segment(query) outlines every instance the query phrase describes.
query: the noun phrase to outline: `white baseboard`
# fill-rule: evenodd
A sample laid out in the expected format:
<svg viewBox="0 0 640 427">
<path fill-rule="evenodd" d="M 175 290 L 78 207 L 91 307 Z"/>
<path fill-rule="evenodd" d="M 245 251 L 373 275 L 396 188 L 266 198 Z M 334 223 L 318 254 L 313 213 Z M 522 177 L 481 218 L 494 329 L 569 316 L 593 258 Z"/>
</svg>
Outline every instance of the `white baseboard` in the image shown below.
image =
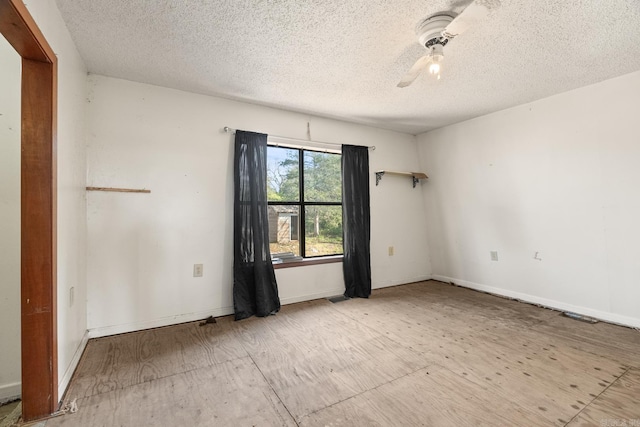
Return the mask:
<svg viewBox="0 0 640 427">
<path fill-rule="evenodd" d="M 86 347 L 89 337 L 88 331 L 85 332 L 73 356 L 71 362 L 67 368 L 64 374 L 60 380 L 58 386 L 58 397 L 61 401 L 71 380 L 71 378 L 74 372 Z"/>
<path fill-rule="evenodd" d="M 0 385 L 0 405 L 12 401 L 16 400 L 21 397 L 21 382 L 16 382 Z"/>
<path fill-rule="evenodd" d="M 333 290 L 325 291 L 320 293 L 295 297 L 292 297 L 281 299 L 281 304 L 284 305 L 324 298 L 341 295 L 343 295 L 345 291 L 344 285 Z M 377 283 L 372 283 L 372 289 L 378 289 L 418 282 L 431 280 L 431 276 L 429 275 L 415 277 L 399 280 L 379 282 Z"/>
<path fill-rule="evenodd" d="M 604 321 L 625 326 L 636 328 L 640 328 L 640 319 L 631 317 L 575 305 L 527 294 L 468 281 L 439 275 L 432 275 L 433 279 L 441 282 L 450 283 L 464 287 L 511 298 L 525 302 L 539 305 L 556 310 L 572 312 Z"/>
<path fill-rule="evenodd" d="M 336 288 L 333 290 L 326 291 L 319 293 L 315 294 L 292 297 L 281 299 L 281 305 L 285 305 L 314 300 L 317 299 L 330 297 L 344 294 L 345 290 L 343 286 L 340 288 Z"/>
<path fill-rule="evenodd" d="M 96 338 L 148 329 L 166 326 L 200 320 L 210 316 L 217 317 L 231 315 L 234 311 L 232 306 L 211 310 L 186 314 L 177 315 L 153 320 L 94 328 L 88 330 L 88 338 Z M 281 304 L 285 305 L 317 299 L 340 295 L 344 294 L 344 287 L 339 287 L 334 289 L 314 294 L 304 295 L 285 298 L 281 299 Z M 431 279 L 431 276 L 421 276 L 417 277 L 390 282 L 377 283 L 372 287 L 375 289 L 422 281 Z"/>
<path fill-rule="evenodd" d="M 372 284 L 372 289 L 378 289 L 395 286 L 413 283 L 418 282 L 431 280 L 433 276 L 429 275 L 422 275 L 424 276 L 419 276 L 411 278 L 406 278 L 399 280 L 392 280 L 381 282 L 379 282 Z"/>
<path fill-rule="evenodd" d="M 195 321 L 204 319 L 210 316 L 217 317 L 234 314 L 233 306 L 229 306 L 211 310 L 186 314 L 177 315 L 148 321 L 136 322 L 125 324 L 94 328 L 88 330 L 88 338 L 96 338 L 154 328 Z M 281 300 L 281 304 L 284 305 L 332 296 L 338 295 L 343 293 L 345 289 L 337 289 L 316 294 L 285 298 Z"/>
<path fill-rule="evenodd" d="M 195 321 L 207 318 L 210 316 L 217 317 L 233 314 L 233 307 L 229 306 L 211 310 L 171 316 L 153 320 L 116 325 L 94 328 L 88 330 L 88 334 L 89 338 L 96 338 L 148 329 Z"/>
</svg>

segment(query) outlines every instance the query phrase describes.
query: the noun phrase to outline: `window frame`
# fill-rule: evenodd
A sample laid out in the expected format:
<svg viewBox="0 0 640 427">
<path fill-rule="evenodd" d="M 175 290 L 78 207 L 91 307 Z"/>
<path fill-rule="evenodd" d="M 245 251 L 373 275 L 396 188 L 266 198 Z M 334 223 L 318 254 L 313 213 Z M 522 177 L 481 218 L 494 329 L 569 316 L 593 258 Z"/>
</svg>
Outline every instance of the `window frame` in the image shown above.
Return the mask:
<svg viewBox="0 0 640 427">
<path fill-rule="evenodd" d="M 275 264 L 279 266 L 289 265 L 293 266 L 307 264 L 311 261 L 322 260 L 324 259 L 328 261 L 316 263 L 334 262 L 338 262 L 342 260 L 344 249 L 339 253 L 318 255 L 316 256 L 305 256 L 306 252 L 306 206 L 339 206 L 342 213 L 342 197 L 339 202 L 306 202 L 304 190 L 304 152 L 313 152 L 341 156 L 341 153 L 334 153 L 319 149 L 312 149 L 304 147 L 284 146 L 273 143 L 267 143 L 268 147 L 294 150 L 298 152 L 298 197 L 299 201 L 267 201 L 268 206 L 298 206 L 298 233 L 299 251 L 303 261 L 289 263 Z M 343 189 L 342 176 L 340 182 L 341 195 Z"/>
</svg>

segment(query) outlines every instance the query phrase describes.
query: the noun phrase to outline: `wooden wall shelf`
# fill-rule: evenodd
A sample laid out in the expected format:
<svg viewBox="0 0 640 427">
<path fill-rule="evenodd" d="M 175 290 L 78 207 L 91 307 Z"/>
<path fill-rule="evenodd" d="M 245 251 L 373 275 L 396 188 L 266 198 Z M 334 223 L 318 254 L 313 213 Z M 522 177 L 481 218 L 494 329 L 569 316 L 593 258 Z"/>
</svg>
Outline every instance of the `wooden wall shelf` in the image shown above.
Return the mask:
<svg viewBox="0 0 640 427">
<path fill-rule="evenodd" d="M 381 170 L 375 172 L 376 178 L 376 187 L 384 175 L 391 175 L 408 177 L 412 177 L 413 187 L 415 188 L 420 179 L 428 179 L 428 177 L 425 173 L 417 172 L 401 172 Z"/>
<path fill-rule="evenodd" d="M 150 193 L 151 191 L 152 190 L 142 189 L 131 189 L 123 188 L 101 187 L 86 187 L 87 192 L 88 191 L 94 191 L 113 192 L 136 193 Z"/>
</svg>

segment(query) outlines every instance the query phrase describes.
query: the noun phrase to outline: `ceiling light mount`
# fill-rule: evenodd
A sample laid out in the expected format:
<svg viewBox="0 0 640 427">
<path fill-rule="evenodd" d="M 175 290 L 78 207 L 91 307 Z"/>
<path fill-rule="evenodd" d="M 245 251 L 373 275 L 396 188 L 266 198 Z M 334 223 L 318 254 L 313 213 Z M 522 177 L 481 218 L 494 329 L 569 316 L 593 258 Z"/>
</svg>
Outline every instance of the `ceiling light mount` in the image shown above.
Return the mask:
<svg viewBox="0 0 640 427">
<path fill-rule="evenodd" d="M 443 36 L 444 29 L 452 22 L 455 17 L 454 13 L 447 13 L 441 12 L 430 16 L 417 24 L 415 31 L 421 45 L 428 49 L 435 44 L 445 46 L 449 40 L 448 38 Z"/>
</svg>

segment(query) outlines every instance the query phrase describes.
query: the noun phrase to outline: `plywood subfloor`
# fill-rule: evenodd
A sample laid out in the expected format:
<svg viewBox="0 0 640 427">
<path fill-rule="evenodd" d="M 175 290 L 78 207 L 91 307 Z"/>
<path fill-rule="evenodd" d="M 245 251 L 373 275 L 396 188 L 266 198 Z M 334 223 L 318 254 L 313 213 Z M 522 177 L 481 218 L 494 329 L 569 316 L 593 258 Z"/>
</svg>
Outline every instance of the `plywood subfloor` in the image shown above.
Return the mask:
<svg viewBox="0 0 640 427">
<path fill-rule="evenodd" d="M 603 323 L 593 325 L 564 318 L 557 312 L 436 282 L 423 282 L 375 291 L 370 299 L 354 299 L 335 304 L 321 300 L 285 306 L 278 315 L 235 322 L 228 316 L 204 327 L 194 323 L 90 340 L 64 400 L 78 399 L 79 412 L 48 420 L 46 426 L 148 426 L 302 425 L 306 426 L 469 425 L 602 425 L 607 422 L 640 423 L 640 332 Z"/>
<path fill-rule="evenodd" d="M 0 405 L 0 427 L 11 427 L 19 421 L 21 413 L 21 409 L 22 405 L 20 399 L 12 402 Z"/>
</svg>

